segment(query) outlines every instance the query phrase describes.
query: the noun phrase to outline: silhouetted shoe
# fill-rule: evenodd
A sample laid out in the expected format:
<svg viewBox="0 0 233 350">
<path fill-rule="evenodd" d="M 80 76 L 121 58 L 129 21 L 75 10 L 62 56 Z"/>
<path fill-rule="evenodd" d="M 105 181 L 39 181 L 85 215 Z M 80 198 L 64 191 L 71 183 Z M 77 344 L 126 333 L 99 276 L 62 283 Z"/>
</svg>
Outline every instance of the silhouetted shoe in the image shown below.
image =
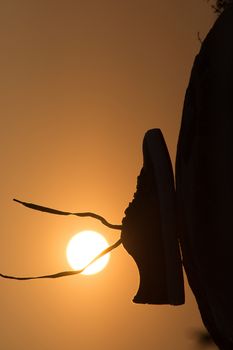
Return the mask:
<svg viewBox="0 0 233 350">
<path fill-rule="evenodd" d="M 143 143 L 143 167 L 138 178 L 137 189 L 133 200 L 125 211 L 125 216 L 122 221 L 122 234 L 121 232 L 122 243 L 128 252 L 134 259 L 138 267 L 140 276 L 140 285 L 137 293 L 133 300 L 135 303 L 164 304 L 179 305 L 184 303 L 184 294 L 182 266 L 176 230 L 175 197 L 174 180 L 171 162 L 167 148 L 162 134 L 160 129 L 153 129 L 146 132 Z"/>
</svg>

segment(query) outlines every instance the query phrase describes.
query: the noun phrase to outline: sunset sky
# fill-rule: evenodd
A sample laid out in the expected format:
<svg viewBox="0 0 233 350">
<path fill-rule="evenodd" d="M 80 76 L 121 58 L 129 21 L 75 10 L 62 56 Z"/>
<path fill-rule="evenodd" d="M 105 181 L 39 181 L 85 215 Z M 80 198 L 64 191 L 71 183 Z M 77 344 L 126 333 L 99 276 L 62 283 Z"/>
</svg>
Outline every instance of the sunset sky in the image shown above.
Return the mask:
<svg viewBox="0 0 233 350">
<path fill-rule="evenodd" d="M 160 128 L 164 135 L 174 165 L 178 134 L 184 97 L 193 61 L 200 48 L 198 32 L 203 40 L 216 17 L 210 5 L 206 0 L 173 0 L 169 1 L 143 0 L 20 0 L 1 1 L 0 20 L 0 39 L 1 47 L 0 64 L 1 148 L 1 201 L 0 244 L 1 250 L 0 273 L 19 275 L 34 275 L 52 273 L 69 269 L 65 253 L 66 245 L 73 234 L 86 229 L 95 230 L 103 234 L 111 244 L 119 238 L 119 232 L 108 229 L 91 218 L 61 217 L 33 211 L 11 201 L 15 198 L 67 211 L 92 211 L 104 216 L 112 223 L 120 224 L 125 210 L 135 191 L 136 181 L 142 162 L 141 144 L 145 131 L 151 128 Z M 121 246 L 111 254 L 110 262 L 101 273 L 91 276 L 74 276 L 56 280 L 16 281 L 1 279 L 0 350 L 121 350 L 198 350 L 193 332 L 203 328 L 195 301 L 186 282 L 186 304 L 180 307 L 135 305 L 131 301 L 137 290 L 139 282 L 138 270 L 133 260 Z"/>
</svg>

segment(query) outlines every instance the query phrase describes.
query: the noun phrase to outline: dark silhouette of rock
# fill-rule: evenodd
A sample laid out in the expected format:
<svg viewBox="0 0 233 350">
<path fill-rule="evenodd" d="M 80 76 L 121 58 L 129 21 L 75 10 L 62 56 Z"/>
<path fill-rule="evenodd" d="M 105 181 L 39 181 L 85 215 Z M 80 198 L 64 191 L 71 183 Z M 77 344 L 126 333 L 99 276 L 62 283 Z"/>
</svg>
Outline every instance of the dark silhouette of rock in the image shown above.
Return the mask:
<svg viewBox="0 0 233 350">
<path fill-rule="evenodd" d="M 232 276 L 233 266 L 233 128 L 233 4 L 231 3 L 220 15 L 204 41 L 194 63 L 185 99 L 181 126 L 177 150 L 176 169 L 176 181 L 179 227 L 180 236 L 184 266 L 188 277 L 189 282 L 197 301 L 203 321 L 216 344 L 223 350 L 233 350 L 233 280 Z"/>
</svg>

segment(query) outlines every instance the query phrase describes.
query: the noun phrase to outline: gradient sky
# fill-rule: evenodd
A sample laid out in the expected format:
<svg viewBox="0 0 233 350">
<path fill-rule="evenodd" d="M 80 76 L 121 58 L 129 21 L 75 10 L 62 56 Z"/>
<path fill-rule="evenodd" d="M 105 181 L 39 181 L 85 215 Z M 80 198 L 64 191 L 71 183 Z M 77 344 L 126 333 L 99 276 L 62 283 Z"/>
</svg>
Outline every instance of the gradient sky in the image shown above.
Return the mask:
<svg viewBox="0 0 233 350">
<path fill-rule="evenodd" d="M 203 39 L 216 18 L 210 6 L 205 0 L 173 0 L 169 1 L 143 0 L 43 0 L 9 0 L 1 3 L 0 18 L 1 53 L 0 57 L 1 155 L 1 221 L 0 225 L 1 273 L 20 275 L 31 275 L 51 273 L 69 268 L 65 256 L 66 244 L 73 234 L 84 229 L 92 229 L 103 233 L 111 244 L 120 236 L 118 232 L 107 229 L 94 220 L 72 217 L 65 218 L 31 211 L 13 202 L 13 198 L 70 211 L 92 211 L 104 216 L 111 222 L 120 224 L 124 211 L 135 192 L 136 180 L 142 163 L 141 144 L 145 130 L 156 127 L 161 128 L 174 163 L 184 95 L 193 61 L 200 48 L 197 32 Z M 91 350 L 142 350 L 180 350 L 197 349 L 192 332 L 202 327 L 194 299 L 186 283 L 186 304 L 180 307 L 135 305 L 131 301 L 138 288 L 139 276 L 135 263 L 121 246 L 112 254 L 110 262 L 103 272 L 93 276 L 76 276 L 57 280 L 21 281 L 1 280 L 0 348 L 4 350 Z"/>
</svg>

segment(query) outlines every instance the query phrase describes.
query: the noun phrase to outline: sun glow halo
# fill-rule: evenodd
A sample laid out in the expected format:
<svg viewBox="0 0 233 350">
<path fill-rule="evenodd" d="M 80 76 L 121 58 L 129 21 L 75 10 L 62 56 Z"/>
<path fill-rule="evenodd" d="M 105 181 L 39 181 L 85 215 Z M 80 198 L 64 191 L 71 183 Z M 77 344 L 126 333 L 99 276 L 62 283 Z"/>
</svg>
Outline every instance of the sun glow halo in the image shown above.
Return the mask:
<svg viewBox="0 0 233 350">
<path fill-rule="evenodd" d="M 94 258 L 101 252 L 109 246 L 109 245 L 105 238 L 100 234 L 94 231 L 87 230 L 89 231 L 83 231 L 74 235 L 70 240 L 67 246 L 66 253 L 68 262 L 71 267 L 75 270 L 80 270 L 85 266 Z M 104 269 L 108 262 L 110 257 L 110 253 L 109 253 L 99 259 L 84 270 L 82 274 L 88 275 L 95 274 L 99 272 Z"/>
</svg>

